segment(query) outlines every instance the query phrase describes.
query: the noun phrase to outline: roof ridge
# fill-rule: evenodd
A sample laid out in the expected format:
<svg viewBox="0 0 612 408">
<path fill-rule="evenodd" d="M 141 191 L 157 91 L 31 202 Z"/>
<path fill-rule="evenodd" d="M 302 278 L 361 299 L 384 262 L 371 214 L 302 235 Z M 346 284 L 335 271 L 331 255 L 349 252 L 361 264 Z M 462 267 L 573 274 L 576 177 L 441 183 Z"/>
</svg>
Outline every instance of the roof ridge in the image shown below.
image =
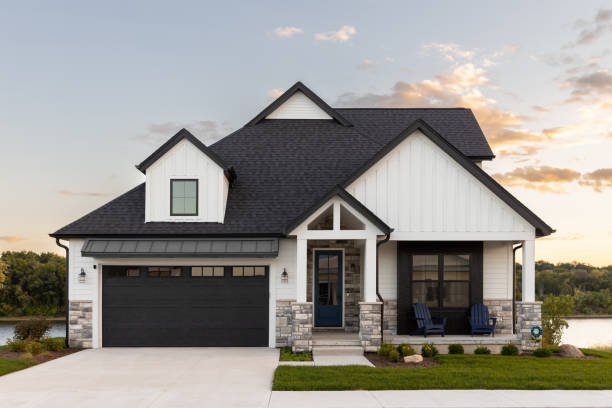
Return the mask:
<svg viewBox="0 0 612 408">
<path fill-rule="evenodd" d="M 333 109 L 340 110 L 467 110 L 471 111 L 471 108 L 463 107 L 337 107 Z"/>
</svg>

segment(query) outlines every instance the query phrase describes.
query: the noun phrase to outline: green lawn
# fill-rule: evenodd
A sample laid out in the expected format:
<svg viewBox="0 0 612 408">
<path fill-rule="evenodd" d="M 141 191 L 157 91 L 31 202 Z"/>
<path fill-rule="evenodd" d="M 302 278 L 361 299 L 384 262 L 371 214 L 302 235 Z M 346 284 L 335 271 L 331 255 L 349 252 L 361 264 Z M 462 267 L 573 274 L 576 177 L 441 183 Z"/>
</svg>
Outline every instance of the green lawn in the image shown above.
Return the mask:
<svg viewBox="0 0 612 408">
<path fill-rule="evenodd" d="M 279 366 L 275 373 L 273 390 L 357 390 L 448 389 L 612 389 L 612 353 L 590 350 L 583 350 L 587 354 L 595 355 L 603 358 L 588 360 L 489 355 L 441 355 L 436 358 L 442 365 L 429 368 L 411 368 L 348 366 L 314 367 Z"/>
<path fill-rule="evenodd" d="M 38 364 L 35 362 L 30 360 L 5 358 L 0 357 L 0 376 L 32 366 Z"/>
</svg>

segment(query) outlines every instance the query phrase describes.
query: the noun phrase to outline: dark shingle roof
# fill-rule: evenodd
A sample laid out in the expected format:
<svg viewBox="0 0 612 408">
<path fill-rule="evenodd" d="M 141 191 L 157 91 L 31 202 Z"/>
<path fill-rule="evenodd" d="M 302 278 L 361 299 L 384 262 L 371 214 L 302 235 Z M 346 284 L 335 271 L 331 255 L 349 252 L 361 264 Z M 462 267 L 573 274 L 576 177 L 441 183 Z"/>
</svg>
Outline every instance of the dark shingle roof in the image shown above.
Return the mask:
<svg viewBox="0 0 612 408">
<path fill-rule="evenodd" d="M 229 192 L 224 223 L 184 222 L 145 222 L 145 184 L 140 185 L 51 235 L 57 237 L 92 236 L 244 236 L 253 235 L 282 236 L 287 226 L 307 211 L 337 185 L 341 185 L 387 144 L 417 119 L 422 119 L 464 155 L 474 159 L 491 158 L 493 155 L 471 111 L 466 109 L 336 109 L 352 126 L 345 126 L 335 120 L 261 120 L 256 124 L 244 127 L 208 147 L 226 164 L 235 168 L 236 179 Z"/>
</svg>

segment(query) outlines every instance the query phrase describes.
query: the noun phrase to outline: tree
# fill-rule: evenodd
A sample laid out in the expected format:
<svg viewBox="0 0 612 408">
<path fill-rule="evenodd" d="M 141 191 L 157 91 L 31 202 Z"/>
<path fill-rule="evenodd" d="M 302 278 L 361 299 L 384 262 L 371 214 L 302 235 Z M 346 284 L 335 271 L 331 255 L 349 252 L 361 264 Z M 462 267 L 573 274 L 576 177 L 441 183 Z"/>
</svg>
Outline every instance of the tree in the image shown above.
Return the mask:
<svg viewBox="0 0 612 408">
<path fill-rule="evenodd" d="M 568 327 L 568 323 L 561 317 L 572 314 L 574 310 L 574 301 L 570 295 L 556 296 L 549 295 L 544 298 L 542 306 L 543 343 L 547 345 L 550 344 L 559 344 L 561 340 L 564 329 Z"/>
</svg>

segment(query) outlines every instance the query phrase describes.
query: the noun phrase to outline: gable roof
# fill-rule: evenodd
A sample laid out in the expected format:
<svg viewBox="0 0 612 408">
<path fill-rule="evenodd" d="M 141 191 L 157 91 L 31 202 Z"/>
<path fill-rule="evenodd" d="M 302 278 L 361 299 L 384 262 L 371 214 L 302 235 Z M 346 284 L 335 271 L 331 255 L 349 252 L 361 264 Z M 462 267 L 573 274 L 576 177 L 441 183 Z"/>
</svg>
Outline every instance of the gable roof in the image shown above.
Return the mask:
<svg viewBox="0 0 612 408">
<path fill-rule="evenodd" d="M 213 151 L 187 130 L 183 128 L 163 144 L 149 156 L 135 167 L 145 174 L 148 167 L 149 167 L 160 158 L 180 142 L 183 140 L 187 140 L 191 143 L 223 169 L 226 173 L 228 180 L 232 181 L 235 175 L 230 167 Z"/>
<path fill-rule="evenodd" d="M 537 236 L 543 236 L 550 235 L 554 230 L 524 205 L 489 175 L 445 139 L 422 119 L 419 119 L 414 122 L 382 148 L 361 166 L 342 183 L 344 187 L 348 186 L 413 133 L 418 130 L 425 135 L 466 170 L 482 183 L 535 228 Z"/>
<path fill-rule="evenodd" d="M 317 201 L 306 211 L 287 225 L 284 230 L 284 234 L 287 235 L 315 212 L 323 205 L 336 196 L 338 196 L 376 226 L 379 229 L 386 234 L 390 233 L 394 230 L 352 195 L 345 190 L 342 186 L 336 184 L 330 191 Z"/>
<path fill-rule="evenodd" d="M 352 126 L 352 124 L 347 120 L 336 110 L 331 107 L 307 87 L 302 82 L 298 81 L 273 102 L 269 105 L 254 118 L 245 125 L 248 126 L 252 126 L 257 124 L 263 120 L 278 108 L 297 92 L 301 92 L 304 94 L 314 103 L 326 113 L 343 126 Z"/>
</svg>

